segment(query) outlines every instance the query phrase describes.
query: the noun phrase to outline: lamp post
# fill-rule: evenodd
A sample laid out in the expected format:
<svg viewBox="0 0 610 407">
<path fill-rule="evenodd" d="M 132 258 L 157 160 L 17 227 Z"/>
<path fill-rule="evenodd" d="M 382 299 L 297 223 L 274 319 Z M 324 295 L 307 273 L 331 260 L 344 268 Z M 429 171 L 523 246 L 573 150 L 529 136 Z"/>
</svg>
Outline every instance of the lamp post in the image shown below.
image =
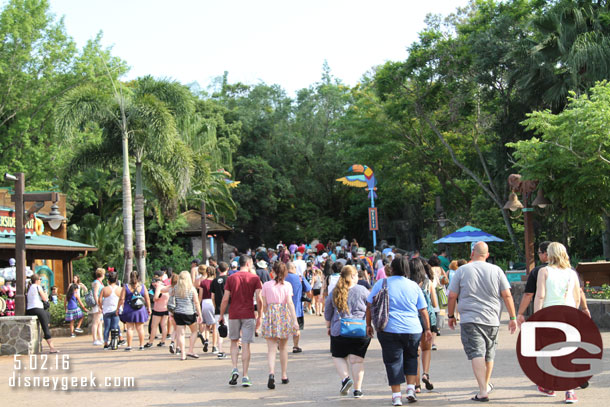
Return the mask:
<svg viewBox="0 0 610 407">
<path fill-rule="evenodd" d="M 58 202 L 59 198 L 58 192 L 42 193 L 24 193 L 25 187 L 25 173 L 19 173 L 15 175 L 4 173 L 4 179 L 15 183 L 15 192 L 11 199 L 15 204 L 15 252 L 17 285 L 16 289 L 15 306 L 15 315 L 20 316 L 25 315 L 25 269 L 26 257 L 25 234 L 25 224 L 31 215 L 41 209 L 46 201 Z M 24 217 L 25 209 L 25 202 L 32 202 L 36 203 L 27 211 L 27 217 Z"/>
<path fill-rule="evenodd" d="M 201 264 L 205 264 L 207 257 L 207 234 L 206 215 L 206 211 L 205 202 L 202 198 L 201 203 L 201 231 L 202 251 L 202 255 Z"/>
<path fill-rule="evenodd" d="M 535 205 L 543 208 L 552 203 L 545 198 L 540 187 L 536 199 L 532 202 L 532 206 L 529 205 L 529 201 L 538 184 L 538 180 L 522 180 L 520 174 L 511 174 L 508 178 L 508 183 L 511 188 L 511 193 L 508 200 L 503 209 L 514 211 L 521 209 L 524 215 L 524 234 L 525 252 L 526 274 L 529 274 L 535 266 L 534 233 L 533 228 L 533 213 Z M 517 191 L 521 194 L 523 202 L 520 202 L 517 196 Z"/>
</svg>

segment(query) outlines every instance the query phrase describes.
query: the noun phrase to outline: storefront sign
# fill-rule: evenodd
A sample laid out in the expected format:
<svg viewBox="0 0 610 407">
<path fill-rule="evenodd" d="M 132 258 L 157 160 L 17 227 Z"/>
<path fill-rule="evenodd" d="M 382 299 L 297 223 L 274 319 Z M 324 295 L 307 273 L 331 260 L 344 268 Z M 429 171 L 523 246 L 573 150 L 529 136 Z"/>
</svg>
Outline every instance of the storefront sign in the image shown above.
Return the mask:
<svg viewBox="0 0 610 407">
<path fill-rule="evenodd" d="M 0 209 L 0 235 L 15 234 L 15 210 L 10 210 Z M 25 234 L 31 234 L 35 233 L 35 229 L 36 219 L 32 217 L 25 225 Z"/>
</svg>

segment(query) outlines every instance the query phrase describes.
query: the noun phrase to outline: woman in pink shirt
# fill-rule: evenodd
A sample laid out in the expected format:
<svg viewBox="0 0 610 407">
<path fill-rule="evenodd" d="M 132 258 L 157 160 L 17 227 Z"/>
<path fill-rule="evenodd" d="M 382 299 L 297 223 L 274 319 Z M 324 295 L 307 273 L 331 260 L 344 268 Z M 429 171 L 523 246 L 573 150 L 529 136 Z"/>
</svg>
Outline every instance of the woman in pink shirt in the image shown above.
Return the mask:
<svg viewBox="0 0 610 407">
<path fill-rule="evenodd" d="M 159 277 L 155 277 L 152 284 L 155 289 L 153 309 L 152 310 L 152 320 L 150 336 L 148 343 L 144 345 L 145 349 L 153 346 L 153 342 L 160 324 L 161 324 L 161 340 L 157 345 L 159 348 L 165 345 L 165 339 L 167 336 L 167 330 L 168 326 L 167 322 L 169 317 L 167 306 L 169 298 L 169 293 L 161 291 L 165 286 Z"/>
<path fill-rule="evenodd" d="M 289 381 L 287 375 L 287 364 L 288 360 L 287 341 L 291 337 L 299 334 L 299 326 L 297 320 L 295 309 L 292 299 L 293 294 L 292 285 L 289 283 L 285 283 L 285 277 L 287 273 L 287 269 L 285 264 L 281 262 L 276 262 L 273 268 L 275 279 L 267 282 L 263 284 L 262 291 L 263 306 L 264 312 L 262 334 L 267 341 L 268 349 L 269 378 L 267 384 L 269 389 L 275 389 L 275 380 L 274 373 L 277 348 L 279 343 L 281 370 L 281 382 L 286 385 Z"/>
</svg>

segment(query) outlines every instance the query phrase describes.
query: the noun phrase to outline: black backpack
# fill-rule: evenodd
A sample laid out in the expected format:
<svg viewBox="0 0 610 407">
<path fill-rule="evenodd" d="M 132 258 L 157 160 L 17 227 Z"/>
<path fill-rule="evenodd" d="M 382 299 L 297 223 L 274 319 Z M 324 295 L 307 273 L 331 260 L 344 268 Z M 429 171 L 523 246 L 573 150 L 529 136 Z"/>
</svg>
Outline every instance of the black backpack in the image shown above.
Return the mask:
<svg viewBox="0 0 610 407">
<path fill-rule="evenodd" d="M 139 291 L 134 291 L 130 300 L 129 303 L 132 309 L 137 310 L 141 309 L 145 304 L 145 301 L 143 297 Z"/>
</svg>

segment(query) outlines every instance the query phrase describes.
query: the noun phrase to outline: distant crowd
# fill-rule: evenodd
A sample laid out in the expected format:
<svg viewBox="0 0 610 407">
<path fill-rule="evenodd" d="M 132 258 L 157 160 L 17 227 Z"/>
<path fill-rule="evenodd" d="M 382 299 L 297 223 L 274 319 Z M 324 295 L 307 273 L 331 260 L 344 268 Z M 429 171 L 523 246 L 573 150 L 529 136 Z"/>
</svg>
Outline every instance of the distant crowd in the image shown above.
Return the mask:
<svg viewBox="0 0 610 407">
<path fill-rule="evenodd" d="M 174 273 L 168 268 L 156 271 L 148 287 L 141 284 L 137 272 L 132 272 L 127 283 L 120 287 L 115 270 L 97 269 L 90 290 L 76 276 L 66 295 L 65 309 L 72 336 L 80 335 L 84 312 L 88 313 L 93 344 L 107 350 L 134 350 L 134 332 L 138 337 L 138 350 L 164 346 L 181 360 L 201 358 L 194 346 L 200 340 L 203 353 L 209 352 L 219 359 L 230 357 L 232 367 L 229 384 L 247 387 L 254 385 L 248 373 L 252 344 L 257 336 L 265 339 L 268 352 L 268 389 L 276 387 L 276 357 L 279 352 L 280 366 L 279 384 L 288 384 L 288 352 L 304 352 L 300 334 L 305 327 L 305 315 L 322 316 L 326 324 L 332 359 L 340 380 L 339 394 L 363 398 L 364 361 L 371 339 L 376 335 L 380 343 L 393 405 L 402 405 L 402 401 L 415 402 L 423 386 L 428 390 L 434 389 L 430 372 L 432 354 L 437 348 L 435 341 L 446 321 L 453 330 L 459 317 L 462 343 L 480 388 L 472 400 L 486 402 L 495 386 L 490 382 L 502 306 L 509 312 L 509 330 L 514 333 L 532 297 L 516 311 L 506 276 L 500 268 L 487 262 L 489 252 L 485 242 L 474 243 L 470 260 L 450 260 L 444 250 L 425 259 L 417 252 L 400 254 L 393 248 L 372 252 L 344 238 L 336 243 L 284 244 L 231 253 L 229 262 L 193 259 L 190 270 Z M 567 287 L 574 290 L 572 306 L 587 308 L 581 299 L 578 282 L 566 266 L 567 253 L 561 244 L 546 242 L 540 246 L 545 266 L 535 270 L 536 308 L 559 302 L 555 291 Z M 28 313 L 39 317 L 51 353 L 56 352 L 50 334 L 45 303 L 51 299 L 40 287 L 40 280 L 34 274 L 28 293 Z M 575 402 L 574 391 L 566 394 L 566 403 Z M 225 351 L 223 344 L 228 336 L 231 347 Z M 400 387 L 406 381 L 407 386 L 404 399 Z M 543 394 L 552 395 L 552 391 L 538 388 Z"/>
</svg>

